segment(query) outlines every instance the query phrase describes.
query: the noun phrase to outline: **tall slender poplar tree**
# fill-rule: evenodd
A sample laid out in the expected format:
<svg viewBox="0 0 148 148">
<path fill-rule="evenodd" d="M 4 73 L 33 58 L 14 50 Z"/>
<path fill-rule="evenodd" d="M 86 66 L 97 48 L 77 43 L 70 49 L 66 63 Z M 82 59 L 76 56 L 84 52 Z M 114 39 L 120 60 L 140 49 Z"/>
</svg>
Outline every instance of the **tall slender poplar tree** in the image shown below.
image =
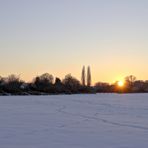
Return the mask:
<svg viewBox="0 0 148 148">
<path fill-rule="evenodd" d="M 85 70 L 85 66 L 83 66 L 82 70 L 82 74 L 81 79 L 83 87 L 84 86 L 86 85 L 85 78 L 86 80 Z"/>
<path fill-rule="evenodd" d="M 91 85 L 91 73 L 90 66 L 88 66 L 87 71 L 87 86 L 90 87 Z"/>
</svg>

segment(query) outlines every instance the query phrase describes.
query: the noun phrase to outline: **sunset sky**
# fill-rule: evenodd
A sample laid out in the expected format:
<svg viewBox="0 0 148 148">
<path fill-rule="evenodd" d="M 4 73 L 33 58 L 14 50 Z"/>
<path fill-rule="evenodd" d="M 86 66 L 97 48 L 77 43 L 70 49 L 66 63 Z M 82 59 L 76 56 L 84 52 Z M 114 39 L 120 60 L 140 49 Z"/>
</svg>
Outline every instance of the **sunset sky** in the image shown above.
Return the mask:
<svg viewBox="0 0 148 148">
<path fill-rule="evenodd" d="M 113 82 L 122 79 L 126 76 L 131 74 L 135 75 L 138 79 L 148 79 L 148 0 L 0 0 L 0 76 L 6 76 L 10 74 L 20 74 L 21 78 L 29 82 L 34 76 L 47 72 L 59 77 L 63 78 L 66 74 L 70 73 L 79 79 L 81 78 L 81 70 L 83 65 L 90 65 L 91 67 L 93 82 L 102 81 Z"/>
</svg>

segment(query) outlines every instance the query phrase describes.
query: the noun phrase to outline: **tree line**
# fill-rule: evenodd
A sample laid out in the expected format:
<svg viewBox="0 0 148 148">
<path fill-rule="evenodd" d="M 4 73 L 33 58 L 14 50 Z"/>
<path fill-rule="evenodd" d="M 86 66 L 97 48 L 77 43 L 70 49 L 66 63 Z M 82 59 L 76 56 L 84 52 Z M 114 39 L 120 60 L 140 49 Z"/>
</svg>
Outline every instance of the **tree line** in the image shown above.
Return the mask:
<svg viewBox="0 0 148 148">
<path fill-rule="evenodd" d="M 7 77 L 0 77 L 0 95 L 38 95 L 59 94 L 70 94 L 89 93 L 135 93 L 148 92 L 148 81 L 137 80 L 135 76 L 132 75 L 125 78 L 125 83 L 123 87 L 119 87 L 117 82 L 116 82 L 112 84 L 101 82 L 97 82 L 93 87 L 91 81 L 92 77 L 91 74 L 91 70 L 89 66 L 87 68 L 87 74 L 86 76 L 85 65 L 82 69 L 81 80 L 81 82 L 70 74 L 66 75 L 64 79 L 61 80 L 61 79 L 57 77 L 55 79 L 52 74 L 46 73 L 36 77 L 31 81 L 33 82 L 28 82 L 28 83 L 20 79 L 20 77 L 13 74 Z"/>
<path fill-rule="evenodd" d="M 78 79 L 74 77 L 70 74 L 67 74 L 64 79 L 61 80 L 61 79 L 57 77 L 54 79 L 53 75 L 49 74 L 50 73 L 45 73 L 39 76 L 37 76 L 31 81 L 33 82 L 28 82 L 28 83 L 22 80 L 21 80 L 19 76 L 13 74 L 7 77 L 0 77 L 0 95 L 39 95 L 58 94 L 69 94 L 88 93 L 95 93 L 94 90 L 94 89 L 91 85 L 91 76 L 90 67 L 88 67 L 88 74 L 87 85 L 81 83 Z"/>
<path fill-rule="evenodd" d="M 125 77 L 124 81 L 124 85 L 122 87 L 118 85 L 118 81 L 112 84 L 107 83 L 97 82 L 94 87 L 95 87 L 96 92 L 100 93 L 99 92 L 115 93 L 148 93 L 148 80 L 142 81 L 144 80 L 137 80 L 137 79 L 134 75 L 130 75 L 130 76 Z"/>
</svg>

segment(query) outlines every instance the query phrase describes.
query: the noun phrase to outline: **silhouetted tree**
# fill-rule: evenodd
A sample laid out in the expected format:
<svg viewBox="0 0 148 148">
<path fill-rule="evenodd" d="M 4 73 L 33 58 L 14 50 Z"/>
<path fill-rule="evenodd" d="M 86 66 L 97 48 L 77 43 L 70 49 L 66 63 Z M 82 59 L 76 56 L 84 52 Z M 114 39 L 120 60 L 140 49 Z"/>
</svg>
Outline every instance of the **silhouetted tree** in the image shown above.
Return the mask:
<svg viewBox="0 0 148 148">
<path fill-rule="evenodd" d="M 47 73 L 43 74 L 39 77 L 41 81 L 48 83 L 53 84 L 54 78 L 51 74 L 50 74 Z"/>
<path fill-rule="evenodd" d="M 145 82 L 140 80 L 136 81 L 133 83 L 133 92 L 145 92 Z"/>
<path fill-rule="evenodd" d="M 87 86 L 90 87 L 91 85 L 91 73 L 90 66 L 88 66 L 87 73 Z"/>
<path fill-rule="evenodd" d="M 63 84 L 60 79 L 61 78 L 56 78 L 55 81 L 54 87 L 55 85 L 54 89 L 55 87 L 55 92 L 58 93 L 64 93 L 65 91 L 65 89 Z"/>
<path fill-rule="evenodd" d="M 0 85 L 2 85 L 4 81 L 2 77 L 0 75 Z"/>
<path fill-rule="evenodd" d="M 61 85 L 62 83 L 61 79 L 56 77 L 55 81 L 55 85 L 59 85 L 60 84 Z"/>
<path fill-rule="evenodd" d="M 97 92 L 111 92 L 111 87 L 109 83 L 99 82 L 98 81 L 95 85 L 95 88 Z"/>
<path fill-rule="evenodd" d="M 133 85 L 136 80 L 136 77 L 132 75 L 131 75 L 129 76 L 128 76 L 125 78 L 126 86 L 128 92 L 132 92 L 133 88 Z"/>
<path fill-rule="evenodd" d="M 148 80 L 146 80 L 143 85 L 145 86 L 143 86 L 144 88 L 144 92 L 148 92 Z"/>
<path fill-rule="evenodd" d="M 4 92 L 3 91 L 4 80 L 0 75 L 0 93 Z"/>
<path fill-rule="evenodd" d="M 19 76 L 13 75 L 14 74 L 11 75 L 6 78 L 5 79 L 4 89 L 6 92 L 13 93 L 17 93 L 21 92 L 21 86 L 23 82 L 23 81 L 20 80 Z"/>
<path fill-rule="evenodd" d="M 128 75 L 125 79 L 127 83 L 128 82 L 130 85 L 134 85 L 132 84 L 136 81 L 136 77 L 132 75 L 131 75 L 129 77 Z"/>
<path fill-rule="evenodd" d="M 67 74 L 69 75 L 66 75 L 63 81 L 63 83 L 65 87 L 67 90 L 65 90 L 69 93 L 78 93 L 81 85 L 80 84 L 79 80 L 78 80 L 75 78 L 70 75 L 72 74 Z"/>
<path fill-rule="evenodd" d="M 53 80 L 54 80 L 53 76 L 47 73 L 43 74 L 41 76 L 37 76 L 34 80 L 34 86 L 37 90 L 45 92 L 50 92 L 51 90 L 52 88 L 53 90 L 52 83 L 53 85 Z"/>
<path fill-rule="evenodd" d="M 81 82 L 82 80 L 82 86 L 85 86 L 86 85 L 85 82 L 86 77 L 85 72 L 85 66 L 83 66 L 82 71 Z"/>
</svg>

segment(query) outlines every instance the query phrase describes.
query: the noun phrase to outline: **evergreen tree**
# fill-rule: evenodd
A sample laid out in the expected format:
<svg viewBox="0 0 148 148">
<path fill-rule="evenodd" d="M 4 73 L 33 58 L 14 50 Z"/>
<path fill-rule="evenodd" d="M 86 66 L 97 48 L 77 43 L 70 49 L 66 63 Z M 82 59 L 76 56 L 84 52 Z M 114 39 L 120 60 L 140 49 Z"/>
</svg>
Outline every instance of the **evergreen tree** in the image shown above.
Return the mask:
<svg viewBox="0 0 148 148">
<path fill-rule="evenodd" d="M 87 86 L 90 87 L 91 85 L 91 73 L 90 66 L 88 66 L 87 71 Z"/>
<path fill-rule="evenodd" d="M 81 76 L 82 85 L 85 86 L 86 85 L 85 82 L 86 77 L 85 72 L 85 66 L 83 66 L 82 71 L 82 78 Z"/>
</svg>

